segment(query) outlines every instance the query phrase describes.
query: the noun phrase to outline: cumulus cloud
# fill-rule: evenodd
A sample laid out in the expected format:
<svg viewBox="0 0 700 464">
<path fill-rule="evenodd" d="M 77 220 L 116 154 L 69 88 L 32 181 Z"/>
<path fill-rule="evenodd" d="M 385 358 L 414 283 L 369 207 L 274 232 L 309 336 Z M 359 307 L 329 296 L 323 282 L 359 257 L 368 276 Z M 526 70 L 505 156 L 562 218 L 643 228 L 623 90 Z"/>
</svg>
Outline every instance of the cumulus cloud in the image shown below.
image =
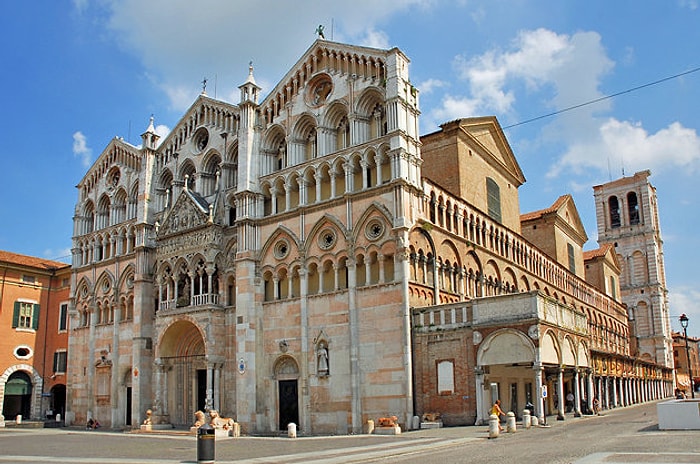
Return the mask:
<svg viewBox="0 0 700 464">
<path fill-rule="evenodd" d="M 550 106 L 557 109 L 602 96 L 598 89 L 601 77 L 612 69 L 613 63 L 606 57 L 599 34 L 592 32 L 580 32 L 570 36 L 541 28 L 536 30 L 521 31 L 513 41 L 508 51 L 491 50 L 474 57 L 457 56 L 454 61 L 454 67 L 460 78 L 467 81 L 470 97 L 477 105 L 477 110 L 483 113 L 494 112 L 507 114 L 512 112 L 516 101 L 515 90 L 519 84 L 523 84 L 530 93 L 545 88 L 551 89 Z"/>
<path fill-rule="evenodd" d="M 630 172 L 647 169 L 660 173 L 672 168 L 680 168 L 689 173 L 697 171 L 700 160 L 700 138 L 694 129 L 687 128 L 676 122 L 650 135 L 640 124 L 610 118 L 601 124 L 597 132 L 587 138 L 571 145 L 566 152 L 548 172 L 548 177 L 555 177 L 565 170 L 570 170 L 576 173 L 588 168 L 593 168 L 604 171 L 611 166 L 615 168 L 621 167 Z"/>
<path fill-rule="evenodd" d="M 542 114 L 523 114 L 518 101 L 534 94 L 539 101 L 545 101 L 552 114 L 605 96 L 600 89 L 601 79 L 613 70 L 615 64 L 608 57 L 597 32 L 578 32 L 572 35 L 560 34 L 542 28 L 520 32 L 507 50 L 490 50 L 471 58 L 456 56 L 454 66 L 459 77 L 467 83 L 468 95 L 444 94 L 440 106 L 430 112 L 429 120 L 444 121 L 469 116 L 495 113 L 505 120 L 518 121 Z M 561 153 L 547 171 L 548 178 L 555 178 L 565 173 L 579 173 L 592 168 L 600 172 L 622 168 L 632 172 L 646 168 L 661 173 L 664 169 L 681 167 L 687 172 L 696 172 L 700 158 L 700 139 L 695 131 L 675 122 L 651 134 L 640 122 L 625 121 L 601 116 L 611 109 L 612 101 L 605 99 L 594 104 L 581 106 L 554 120 L 542 129 L 540 136 L 550 146 L 562 146 Z"/>
<path fill-rule="evenodd" d="M 92 161 L 92 151 L 87 145 L 87 140 L 85 136 L 82 132 L 78 131 L 73 134 L 73 148 L 72 148 L 74 156 L 80 158 L 82 166 L 86 168 L 90 166 Z"/>
<path fill-rule="evenodd" d="M 314 0 L 297 0 L 293 2 L 281 2 L 274 0 L 261 0 L 254 2 L 222 2 L 218 0 L 156 0 L 145 2 L 138 0 L 105 0 L 98 4 L 106 7 L 105 30 L 108 37 L 140 60 L 146 72 L 170 99 L 172 109 L 181 111 L 187 108 L 201 90 L 200 82 L 205 75 L 210 79 L 218 75 L 219 99 L 246 80 L 248 61 L 254 61 L 257 84 L 278 81 L 298 57 L 316 38 L 315 31 L 319 23 L 325 26 L 326 40 L 346 41 L 377 47 L 388 47 L 391 39 L 378 26 L 386 18 L 410 8 L 430 8 L 433 2 L 429 0 L 396 0 L 377 2 L 373 0 L 357 0 L 350 2 L 336 0 L 320 3 Z M 85 8 L 85 1 L 75 0 L 75 8 Z M 280 37 L 285 42 L 284 50 L 280 51 Z M 263 87 L 264 93 L 270 87 Z"/>
<path fill-rule="evenodd" d="M 679 314 L 684 313 L 695 323 L 700 324 L 700 292 L 697 288 L 688 286 L 677 286 L 669 289 L 669 309 L 672 328 L 677 331 L 682 330 L 678 321 Z M 700 333 L 700 325 L 698 325 L 690 334 L 696 334 Z"/>
</svg>

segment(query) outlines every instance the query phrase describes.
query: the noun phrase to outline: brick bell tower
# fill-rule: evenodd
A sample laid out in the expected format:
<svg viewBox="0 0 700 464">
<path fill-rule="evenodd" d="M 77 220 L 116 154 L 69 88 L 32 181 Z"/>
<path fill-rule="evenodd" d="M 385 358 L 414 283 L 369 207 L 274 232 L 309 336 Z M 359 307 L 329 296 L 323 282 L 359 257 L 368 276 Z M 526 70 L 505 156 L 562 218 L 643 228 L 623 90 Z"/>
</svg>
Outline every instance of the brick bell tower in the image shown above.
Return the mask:
<svg viewBox="0 0 700 464">
<path fill-rule="evenodd" d="M 630 337 L 636 341 L 637 350 L 633 354 L 667 367 L 673 367 L 673 353 L 663 250 L 656 189 L 649 181 L 650 171 L 646 170 L 594 187 L 594 192 L 598 230 L 598 241 L 600 245 L 608 243 L 613 245 L 621 265 L 620 286 L 622 302 L 627 305 L 630 323 Z"/>
</svg>

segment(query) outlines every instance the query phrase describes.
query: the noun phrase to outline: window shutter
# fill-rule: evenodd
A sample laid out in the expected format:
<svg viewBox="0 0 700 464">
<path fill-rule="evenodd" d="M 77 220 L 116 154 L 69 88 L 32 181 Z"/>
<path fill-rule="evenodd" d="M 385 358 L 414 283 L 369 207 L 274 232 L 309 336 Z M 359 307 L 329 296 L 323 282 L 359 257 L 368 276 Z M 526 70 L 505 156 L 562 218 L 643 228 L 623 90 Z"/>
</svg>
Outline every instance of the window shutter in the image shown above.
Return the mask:
<svg viewBox="0 0 700 464">
<path fill-rule="evenodd" d="M 32 323 L 32 328 L 37 331 L 39 324 L 39 319 L 40 305 L 38 304 L 34 304 L 33 308 Z"/>
<path fill-rule="evenodd" d="M 20 325 L 19 324 L 20 302 L 16 301 L 14 304 L 13 318 L 12 321 L 12 328 L 16 328 Z"/>
<path fill-rule="evenodd" d="M 58 366 L 59 352 L 54 352 L 53 367 L 53 371 L 54 373 L 58 372 Z"/>
</svg>

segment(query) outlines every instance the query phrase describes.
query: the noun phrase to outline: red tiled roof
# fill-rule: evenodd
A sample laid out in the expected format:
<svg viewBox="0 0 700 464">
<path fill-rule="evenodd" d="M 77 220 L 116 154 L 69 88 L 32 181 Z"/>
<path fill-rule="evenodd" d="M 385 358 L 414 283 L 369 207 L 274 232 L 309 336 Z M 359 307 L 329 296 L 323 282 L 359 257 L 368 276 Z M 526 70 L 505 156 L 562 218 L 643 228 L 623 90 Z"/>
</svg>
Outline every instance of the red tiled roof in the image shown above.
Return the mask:
<svg viewBox="0 0 700 464">
<path fill-rule="evenodd" d="M 52 268 L 62 269 L 60 268 L 70 267 L 69 264 L 51 260 L 14 253 L 8 251 L 0 250 L 0 263 L 6 263 L 37 268 L 44 270 Z"/>
<path fill-rule="evenodd" d="M 559 197 L 550 207 L 540 210 L 532 212 L 526 213 L 520 215 L 520 221 L 523 222 L 543 217 L 543 216 L 557 211 L 561 206 L 571 195 L 566 194 Z"/>
<path fill-rule="evenodd" d="M 596 249 L 583 252 L 583 257 L 584 261 L 605 256 L 605 255 L 614 245 L 607 243 Z"/>
</svg>

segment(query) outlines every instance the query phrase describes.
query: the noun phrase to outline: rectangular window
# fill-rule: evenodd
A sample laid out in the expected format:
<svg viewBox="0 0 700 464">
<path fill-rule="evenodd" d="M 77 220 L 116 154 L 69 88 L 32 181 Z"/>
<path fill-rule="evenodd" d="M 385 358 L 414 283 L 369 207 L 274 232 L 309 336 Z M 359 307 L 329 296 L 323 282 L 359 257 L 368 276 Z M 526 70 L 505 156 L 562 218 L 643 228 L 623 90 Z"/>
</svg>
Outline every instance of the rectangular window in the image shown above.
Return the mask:
<svg viewBox="0 0 700 464">
<path fill-rule="evenodd" d="M 65 373 L 67 368 L 67 351 L 58 351 L 54 353 L 53 368 L 53 373 Z"/>
<path fill-rule="evenodd" d="M 454 366 L 452 361 L 440 361 L 437 365 L 437 384 L 438 394 L 443 395 L 452 394 L 454 391 Z"/>
<path fill-rule="evenodd" d="M 567 244 L 569 270 L 573 273 L 577 272 L 576 271 L 576 264 L 575 259 L 574 248 L 572 244 Z"/>
<path fill-rule="evenodd" d="M 30 329 L 36 330 L 38 328 L 39 316 L 39 305 L 35 303 L 16 301 L 14 307 L 12 325 L 13 328 Z"/>
<path fill-rule="evenodd" d="M 487 199 L 488 215 L 493 219 L 500 223 L 502 220 L 501 206 L 500 189 L 499 185 L 491 178 L 486 178 L 487 195 Z"/>
<path fill-rule="evenodd" d="M 67 322 L 68 304 L 64 303 L 60 305 L 59 315 L 58 328 L 59 331 L 66 331 L 67 329 Z"/>
<path fill-rule="evenodd" d="M 35 276 L 27 275 L 22 275 L 22 282 L 27 283 L 33 284 L 37 281 L 36 280 Z"/>
<path fill-rule="evenodd" d="M 615 278 L 614 276 L 610 276 L 610 292 L 613 299 L 617 299 L 616 288 L 616 283 Z"/>
</svg>

